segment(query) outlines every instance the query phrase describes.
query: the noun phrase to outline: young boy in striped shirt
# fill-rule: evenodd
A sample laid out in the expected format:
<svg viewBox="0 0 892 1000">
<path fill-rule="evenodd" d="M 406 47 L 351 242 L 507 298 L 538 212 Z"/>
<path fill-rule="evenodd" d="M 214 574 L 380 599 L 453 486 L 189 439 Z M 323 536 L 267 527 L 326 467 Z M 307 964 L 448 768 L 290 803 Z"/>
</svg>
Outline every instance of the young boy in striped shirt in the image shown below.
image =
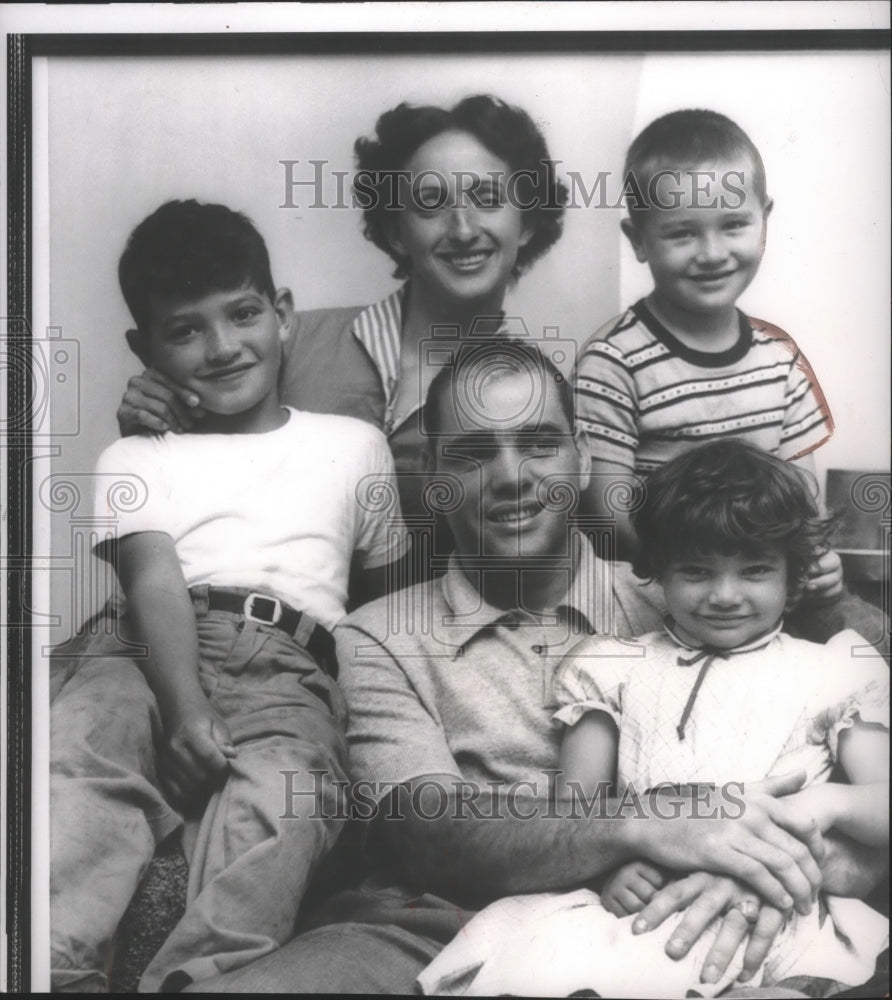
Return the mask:
<svg viewBox="0 0 892 1000">
<path fill-rule="evenodd" d="M 767 220 L 773 204 L 767 193 L 764 167 L 757 148 L 738 125 L 719 113 L 703 110 L 682 110 L 663 116 L 646 127 L 633 142 L 626 157 L 624 174 L 629 216 L 621 225 L 640 262 L 648 264 L 654 279 L 654 291 L 598 330 L 581 350 L 576 373 L 575 390 L 578 424 L 588 434 L 592 455 L 593 476 L 587 500 L 590 512 L 617 516 L 619 554 L 628 559 L 635 549 L 628 517 L 607 506 L 607 483 L 632 482 L 697 444 L 723 437 L 741 437 L 812 472 L 811 452 L 829 439 L 834 425 L 821 389 L 808 362 L 789 335 L 764 321 L 745 316 L 735 304 L 756 275 L 764 251 Z"/>
</svg>

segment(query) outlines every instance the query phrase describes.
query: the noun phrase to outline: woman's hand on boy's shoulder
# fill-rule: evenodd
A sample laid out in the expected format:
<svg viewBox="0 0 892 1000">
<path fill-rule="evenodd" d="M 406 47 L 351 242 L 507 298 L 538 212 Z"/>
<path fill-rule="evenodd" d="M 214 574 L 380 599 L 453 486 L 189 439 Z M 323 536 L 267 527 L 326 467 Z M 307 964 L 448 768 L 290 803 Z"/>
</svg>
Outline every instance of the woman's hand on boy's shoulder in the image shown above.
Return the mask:
<svg viewBox="0 0 892 1000">
<path fill-rule="evenodd" d="M 121 435 L 125 437 L 136 434 L 173 432 L 182 433 L 189 431 L 205 414 L 199 405 L 199 398 L 193 391 L 179 385 L 160 372 L 148 367 L 142 374 L 131 377 L 117 412 L 117 418 Z"/>
</svg>

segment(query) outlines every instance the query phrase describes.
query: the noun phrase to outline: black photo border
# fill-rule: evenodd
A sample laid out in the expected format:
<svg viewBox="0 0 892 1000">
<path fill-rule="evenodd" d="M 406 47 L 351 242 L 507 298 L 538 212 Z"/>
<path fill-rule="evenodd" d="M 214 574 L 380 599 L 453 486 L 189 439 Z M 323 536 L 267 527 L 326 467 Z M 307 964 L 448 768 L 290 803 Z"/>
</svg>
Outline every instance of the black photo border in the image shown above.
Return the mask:
<svg viewBox="0 0 892 1000">
<path fill-rule="evenodd" d="M 4 633 L 7 657 L 7 782 L 5 791 L 7 824 L 7 991 L 30 992 L 31 970 L 30 888 L 31 878 L 31 736 L 32 702 L 31 664 L 33 503 L 31 422 L 32 220 L 32 59 L 47 56 L 196 56 L 442 53 L 640 54 L 669 53 L 889 50 L 889 29 L 825 30 L 586 31 L 524 32 L 390 32 L 70 34 L 12 34 L 7 36 L 7 71 L 8 347 L 10 354 L 5 418 L 8 431 L 3 447 L 8 487 L 7 603 Z"/>
</svg>

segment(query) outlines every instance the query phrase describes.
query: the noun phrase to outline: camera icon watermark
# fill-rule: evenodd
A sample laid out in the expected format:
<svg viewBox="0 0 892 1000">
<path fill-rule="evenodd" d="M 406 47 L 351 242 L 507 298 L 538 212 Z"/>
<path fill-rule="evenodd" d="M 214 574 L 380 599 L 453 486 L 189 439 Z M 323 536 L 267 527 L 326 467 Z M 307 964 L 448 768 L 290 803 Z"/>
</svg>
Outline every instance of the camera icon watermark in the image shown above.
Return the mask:
<svg viewBox="0 0 892 1000">
<path fill-rule="evenodd" d="M 457 331 L 451 327 L 433 327 L 432 336 L 419 343 L 419 369 L 435 376 L 445 369 L 451 369 L 451 384 L 456 416 L 461 430 L 471 432 L 486 427 L 522 426 L 534 432 L 544 410 L 549 381 L 563 387 L 575 365 L 578 349 L 575 340 L 561 337 L 557 327 L 544 327 L 541 338 L 531 335 L 523 319 L 516 317 L 480 317 L 476 318 L 468 335 L 457 342 Z M 495 412 L 485 404 L 483 389 L 489 381 L 504 376 L 516 376 L 524 381 L 526 390 L 515 397 L 514 405 Z M 422 429 L 428 438 L 439 436 L 439 428 L 429 421 Z"/>
<path fill-rule="evenodd" d="M 24 438 L 68 437 L 75 436 L 80 432 L 81 399 L 80 368 L 80 345 L 77 340 L 63 337 L 61 327 L 47 327 L 43 337 L 34 336 L 26 319 L 2 317 L 0 321 L 0 365 L 4 370 L 4 380 L 9 394 L 7 409 L 0 418 L 0 431 L 11 444 Z"/>
</svg>

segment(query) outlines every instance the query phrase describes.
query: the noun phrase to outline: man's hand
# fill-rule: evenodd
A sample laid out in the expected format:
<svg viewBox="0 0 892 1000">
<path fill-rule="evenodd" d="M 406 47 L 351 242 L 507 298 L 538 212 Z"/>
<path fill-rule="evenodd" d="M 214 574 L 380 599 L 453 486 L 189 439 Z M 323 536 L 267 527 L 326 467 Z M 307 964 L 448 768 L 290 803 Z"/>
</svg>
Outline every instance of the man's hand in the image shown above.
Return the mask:
<svg viewBox="0 0 892 1000">
<path fill-rule="evenodd" d="M 843 574 L 841 558 L 834 550 L 828 550 L 812 563 L 808 568 L 802 596 L 802 600 L 819 604 L 836 598 L 843 592 Z"/>
<path fill-rule="evenodd" d="M 619 917 L 623 917 L 638 912 L 649 903 L 654 895 L 665 883 L 665 878 L 658 869 L 644 861 L 636 860 L 621 866 L 606 879 L 600 893 L 601 903 L 607 911 Z"/>
<path fill-rule="evenodd" d="M 206 413 L 199 406 L 200 399 L 194 392 L 179 385 L 158 371 L 148 367 L 142 374 L 130 378 L 117 413 L 117 418 L 121 435 L 126 436 L 150 432 L 163 433 L 167 431 L 182 433 L 191 429 Z"/>
<path fill-rule="evenodd" d="M 165 783 L 172 797 L 180 803 L 187 804 L 192 796 L 219 781 L 228 771 L 230 759 L 236 757 L 237 752 L 225 721 L 206 703 L 189 706 L 178 712 L 168 721 L 163 756 Z"/>
<path fill-rule="evenodd" d="M 806 777 L 803 771 L 748 785 L 742 794 L 731 799 L 719 789 L 705 801 L 701 795 L 693 802 L 687 797 L 660 795 L 652 817 L 631 820 L 635 855 L 675 869 L 713 872 L 728 875 L 747 883 L 768 902 L 784 911 L 795 905 L 801 914 L 809 911 L 821 882 L 819 864 L 824 852 L 822 836 L 813 818 L 777 796 L 787 795 L 798 790 Z"/>
<path fill-rule="evenodd" d="M 760 902 L 758 895 L 734 879 L 703 872 L 697 872 L 670 884 L 656 892 L 633 923 L 633 933 L 642 933 L 656 928 L 671 914 L 685 910 L 685 914 L 666 946 L 666 955 L 676 960 L 685 956 L 707 927 L 718 917 L 723 917 L 718 933 L 701 969 L 701 982 L 714 984 L 722 977 L 742 941 L 749 935 L 749 940 L 745 951 L 743 968 L 738 978 L 744 980 L 751 978 L 765 959 L 785 918 L 781 910 Z"/>
</svg>

